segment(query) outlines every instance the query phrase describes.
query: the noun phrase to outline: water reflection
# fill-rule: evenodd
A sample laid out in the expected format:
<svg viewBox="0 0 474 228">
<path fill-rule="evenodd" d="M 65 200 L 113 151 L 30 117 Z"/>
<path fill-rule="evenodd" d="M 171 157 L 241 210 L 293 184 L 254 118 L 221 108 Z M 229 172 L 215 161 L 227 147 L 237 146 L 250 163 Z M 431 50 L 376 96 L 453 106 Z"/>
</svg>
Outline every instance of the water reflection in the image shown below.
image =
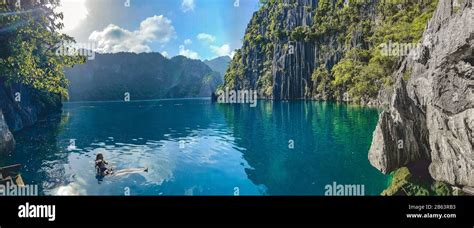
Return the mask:
<svg viewBox="0 0 474 228">
<path fill-rule="evenodd" d="M 67 161 L 67 154 L 61 153 L 61 149 L 58 141 L 58 137 L 61 133 L 64 126 L 68 121 L 68 115 L 56 115 L 44 120 L 39 121 L 38 124 L 15 134 L 16 146 L 15 152 L 11 154 L 4 160 L 0 160 L 0 166 L 18 163 L 22 164 L 22 169 L 23 177 L 27 180 L 27 184 L 34 184 L 38 185 L 39 192 L 42 193 L 44 189 L 48 189 L 53 187 L 63 185 L 70 177 L 66 176 L 68 166 L 64 165 Z"/>
<path fill-rule="evenodd" d="M 378 195 L 386 185 L 386 178 L 369 165 L 367 158 L 367 154 L 377 119 L 377 110 L 348 105 L 324 102 L 297 101 L 293 102 L 261 101 L 256 108 L 251 108 L 245 105 L 227 106 L 218 106 L 226 118 L 227 125 L 232 129 L 236 145 L 246 149 L 243 156 L 251 168 L 245 169 L 248 176 L 255 184 L 266 186 L 268 195 L 323 195 L 325 185 L 335 182 L 342 184 L 365 184 L 366 194 Z"/>
<path fill-rule="evenodd" d="M 367 153 L 377 116 L 377 110 L 326 103 L 308 102 L 281 102 L 261 101 L 255 109 L 245 105 L 223 105 L 213 104 L 206 99 L 128 102 L 65 103 L 63 115 L 16 134 L 18 143 L 16 151 L 5 163 L 25 163 L 23 174 L 26 182 L 40 184 L 42 194 L 77 195 L 123 195 L 127 193 L 134 195 L 232 195 L 237 192 L 242 195 L 259 195 L 263 194 L 280 195 L 323 194 L 324 185 L 334 182 L 366 184 L 366 194 L 378 194 L 385 185 L 385 178 L 370 166 L 367 160 Z M 148 167 L 150 172 L 117 177 L 105 177 L 99 184 L 95 174 L 94 161 L 96 153 L 102 153 L 116 170 L 127 168 Z M 294 140 L 294 149 L 289 148 L 289 140 Z"/>
</svg>

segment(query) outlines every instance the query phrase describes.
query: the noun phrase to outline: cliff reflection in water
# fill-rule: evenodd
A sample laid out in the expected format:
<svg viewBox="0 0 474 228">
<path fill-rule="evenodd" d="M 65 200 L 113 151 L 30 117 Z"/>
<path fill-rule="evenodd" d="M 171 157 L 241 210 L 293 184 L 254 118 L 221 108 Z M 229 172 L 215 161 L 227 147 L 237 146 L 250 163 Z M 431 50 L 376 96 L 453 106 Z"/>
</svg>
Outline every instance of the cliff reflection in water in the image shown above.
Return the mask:
<svg viewBox="0 0 474 228">
<path fill-rule="evenodd" d="M 329 103 L 295 101 L 291 102 L 259 101 L 257 107 L 251 108 L 248 104 L 234 105 L 215 104 L 207 99 L 166 100 L 122 102 L 97 102 L 65 103 L 62 117 L 40 123 L 17 134 L 17 148 L 5 164 L 24 163 L 23 176 L 28 184 L 39 184 L 40 194 L 97 195 L 124 195 L 125 189 L 133 195 L 253 195 L 323 195 L 325 185 L 335 182 L 339 184 L 365 184 L 365 193 L 377 195 L 386 187 L 386 178 L 368 164 L 367 154 L 373 130 L 377 120 L 377 110 Z M 102 153 L 115 169 L 149 167 L 149 172 L 117 177 L 106 177 L 103 182 L 98 182 L 95 174 L 94 161 L 96 153 Z M 294 140 L 294 149 L 289 148 L 290 140 Z"/>
<path fill-rule="evenodd" d="M 370 165 L 367 158 L 367 154 L 377 120 L 378 113 L 376 109 L 365 108 L 357 106 L 324 102 L 300 101 L 287 102 L 279 101 L 259 101 L 257 108 L 252 108 L 247 105 L 220 105 L 219 109 L 224 113 L 227 123 L 233 133 L 236 145 L 243 148 L 243 156 L 251 168 L 245 169 L 248 176 L 256 185 L 264 185 L 267 189 L 266 194 L 273 195 L 324 195 L 324 187 L 335 182 L 339 184 L 364 184 L 366 195 L 378 195 L 386 186 L 386 178 Z"/>
<path fill-rule="evenodd" d="M 15 133 L 16 145 L 15 151 L 5 160 L 2 160 L 0 166 L 11 164 L 22 164 L 21 173 L 26 184 L 34 185 L 38 185 L 39 194 L 43 195 L 45 189 L 47 189 L 64 184 L 64 177 L 66 172 L 64 164 L 67 164 L 67 154 L 61 153 L 61 149 L 58 141 L 58 137 L 68 122 L 69 116 L 63 113 L 54 115 L 40 121 L 32 127 L 26 128 L 19 132 Z"/>
</svg>

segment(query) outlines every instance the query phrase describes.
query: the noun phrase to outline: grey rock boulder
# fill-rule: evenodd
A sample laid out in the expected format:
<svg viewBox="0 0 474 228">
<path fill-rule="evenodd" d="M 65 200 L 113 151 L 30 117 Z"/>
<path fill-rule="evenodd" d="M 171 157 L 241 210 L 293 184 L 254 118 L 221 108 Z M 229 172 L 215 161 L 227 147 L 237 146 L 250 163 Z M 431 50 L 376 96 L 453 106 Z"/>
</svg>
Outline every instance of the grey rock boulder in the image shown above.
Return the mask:
<svg viewBox="0 0 474 228">
<path fill-rule="evenodd" d="M 391 108 L 387 111 L 381 112 L 378 124 L 375 131 L 369 155 L 369 160 L 373 166 L 385 174 L 395 170 L 412 162 L 422 160 L 430 160 L 430 154 L 427 137 L 428 133 L 423 112 L 419 109 L 407 95 L 404 80 L 400 80 L 391 100 Z"/>
<path fill-rule="evenodd" d="M 387 109 L 380 114 L 380 119 L 375 131 L 371 148 L 369 152 L 369 159 L 372 165 L 384 173 L 388 173 L 408 164 L 423 159 L 430 161 L 429 171 L 432 177 L 436 180 L 459 186 L 474 186 L 474 139 L 473 135 L 474 123 L 474 12 L 472 0 L 440 0 L 438 7 L 425 32 L 421 47 L 414 50 L 404 61 L 401 68 L 395 75 L 397 82 Z M 401 78 L 407 72 L 411 72 L 411 76 L 406 85 Z M 397 147 L 400 139 L 403 143 L 403 150 Z"/>
</svg>

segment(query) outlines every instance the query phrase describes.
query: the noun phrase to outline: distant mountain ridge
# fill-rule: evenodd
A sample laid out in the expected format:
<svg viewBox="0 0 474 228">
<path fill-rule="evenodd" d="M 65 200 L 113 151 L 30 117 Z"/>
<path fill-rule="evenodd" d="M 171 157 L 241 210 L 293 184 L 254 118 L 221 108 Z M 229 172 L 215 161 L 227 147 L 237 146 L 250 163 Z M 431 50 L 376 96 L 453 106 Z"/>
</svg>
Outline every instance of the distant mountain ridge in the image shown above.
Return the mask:
<svg viewBox="0 0 474 228">
<path fill-rule="evenodd" d="M 183 56 L 177 56 L 169 59 L 158 53 L 124 53 L 102 54 L 96 53 L 95 59 L 87 61 L 85 64 L 76 66 L 65 70 L 65 74 L 70 81 L 69 92 L 70 101 L 92 101 L 123 100 L 126 92 L 132 100 L 171 98 L 181 98 L 204 97 L 210 96 L 212 92 L 222 83 L 222 76 L 217 72 L 213 71 L 210 67 L 199 60 L 195 60 L 189 59 Z"/>
<path fill-rule="evenodd" d="M 232 59 L 228 56 L 223 56 L 208 60 L 202 61 L 207 65 L 213 70 L 220 73 L 223 79 L 228 66 Z"/>
</svg>

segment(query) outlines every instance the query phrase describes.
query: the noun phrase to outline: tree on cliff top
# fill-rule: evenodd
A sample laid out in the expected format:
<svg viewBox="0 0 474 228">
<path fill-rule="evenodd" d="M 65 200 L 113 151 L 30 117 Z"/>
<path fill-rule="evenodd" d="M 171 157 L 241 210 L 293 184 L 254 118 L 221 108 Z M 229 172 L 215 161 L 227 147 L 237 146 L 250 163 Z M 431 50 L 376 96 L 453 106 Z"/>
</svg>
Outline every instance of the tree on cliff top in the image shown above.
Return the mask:
<svg viewBox="0 0 474 228">
<path fill-rule="evenodd" d="M 75 42 L 73 38 L 59 32 L 64 26 L 62 22 L 63 14 L 54 11 L 60 4 L 60 0 L 31 0 L 13 1 L 9 0 L 0 2 L 0 79 L 9 83 L 20 83 L 34 88 L 39 90 L 59 94 L 67 98 L 67 86 L 68 82 L 64 75 L 63 68 L 84 62 L 85 58 L 78 56 L 72 56 L 58 55 L 57 51 L 62 44 Z"/>
</svg>

